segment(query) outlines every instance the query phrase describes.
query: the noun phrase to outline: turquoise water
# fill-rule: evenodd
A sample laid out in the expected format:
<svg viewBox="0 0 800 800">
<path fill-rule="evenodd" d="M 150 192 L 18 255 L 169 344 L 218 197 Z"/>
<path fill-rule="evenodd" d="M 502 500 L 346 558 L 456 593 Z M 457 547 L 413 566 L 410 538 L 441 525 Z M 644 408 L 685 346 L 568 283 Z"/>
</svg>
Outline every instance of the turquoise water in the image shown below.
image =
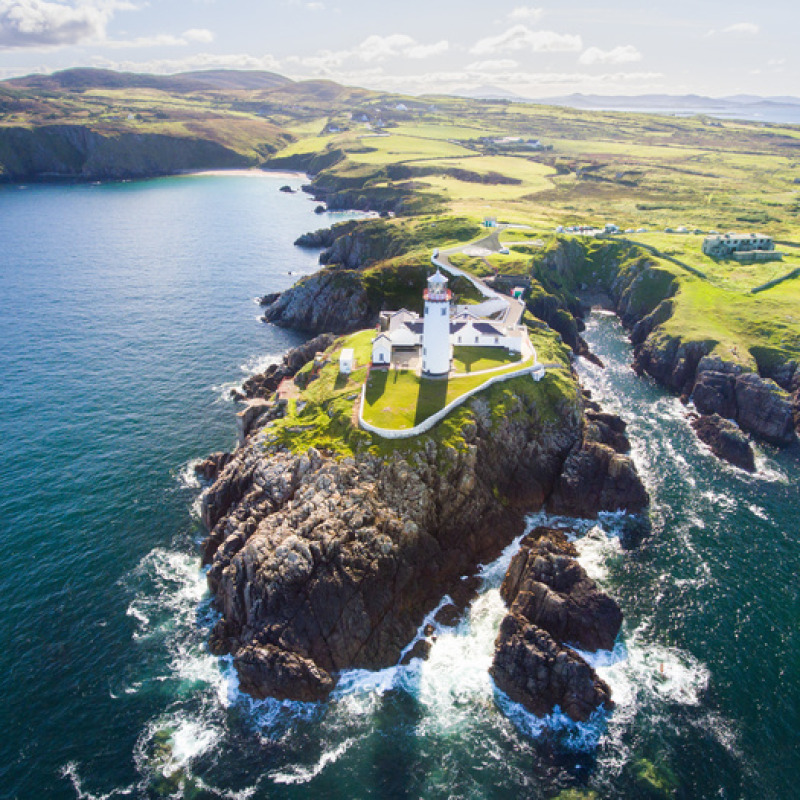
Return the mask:
<svg viewBox="0 0 800 800">
<path fill-rule="evenodd" d="M 796 731 L 800 720 L 798 454 L 762 449 L 757 478 L 721 465 L 696 443 L 677 401 L 631 372 L 625 336 L 613 318 L 593 316 L 587 337 L 609 366 L 605 372 L 581 363 L 582 376 L 598 397 L 630 419 L 634 453 L 654 498 L 652 535 L 633 550 L 622 549 L 614 515 L 584 529 L 579 545 L 585 567 L 618 598 L 627 616 L 616 651 L 594 658 L 619 703 L 613 715 L 576 727 L 557 715 L 539 721 L 494 695 L 487 673 L 495 632 L 503 611 L 496 588 L 510 553 L 486 570 L 483 592 L 459 630 L 440 633 L 427 663 L 373 674 L 347 673 L 333 701 L 323 706 L 251 701 L 239 694 L 228 663 L 208 656 L 204 644 L 212 619 L 196 549 L 202 533 L 194 511 L 199 490 L 189 468 L 192 460 L 234 443 L 234 407 L 224 399 L 225 389 L 299 340 L 300 336 L 258 323 L 255 295 L 284 288 L 315 267 L 316 255 L 291 246 L 296 235 L 321 224 L 306 196 L 278 193 L 286 177 L 202 176 L 103 186 L 0 188 L 0 348 L 3 463 L 0 647 L 0 794 L 20 798 L 133 797 L 152 796 L 314 798 L 554 797 L 562 788 L 592 788 L 604 797 L 651 797 L 638 774 L 646 758 L 685 797 L 790 797 L 800 773 Z"/>
</svg>

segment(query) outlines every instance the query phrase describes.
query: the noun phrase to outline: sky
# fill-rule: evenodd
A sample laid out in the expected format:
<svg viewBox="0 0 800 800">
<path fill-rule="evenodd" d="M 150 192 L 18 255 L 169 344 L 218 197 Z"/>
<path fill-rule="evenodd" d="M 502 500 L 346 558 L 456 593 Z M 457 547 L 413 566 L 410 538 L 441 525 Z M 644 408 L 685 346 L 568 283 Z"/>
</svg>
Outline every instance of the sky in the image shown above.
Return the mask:
<svg viewBox="0 0 800 800">
<path fill-rule="evenodd" d="M 130 71 L 164 73 L 213 68 L 263 69 L 296 79 L 328 78 L 345 84 L 412 94 L 461 91 L 489 86 L 530 97 L 549 97 L 574 93 L 631 95 L 657 93 L 721 96 L 746 93 L 767 96 L 800 95 L 800 48 L 797 44 L 800 4 L 793 0 L 763 0 L 759 3 L 675 0 L 667 3 L 624 0 L 522 4 L 517 0 L 383 0 L 65 0 L 0 0 L 0 78 L 85 66 Z"/>
</svg>

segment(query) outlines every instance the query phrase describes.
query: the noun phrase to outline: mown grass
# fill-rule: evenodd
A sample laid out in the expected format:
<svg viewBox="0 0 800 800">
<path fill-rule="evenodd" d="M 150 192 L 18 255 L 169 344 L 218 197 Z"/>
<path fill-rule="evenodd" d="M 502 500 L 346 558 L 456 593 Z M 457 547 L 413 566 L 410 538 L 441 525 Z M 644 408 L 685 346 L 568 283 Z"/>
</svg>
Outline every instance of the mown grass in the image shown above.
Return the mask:
<svg viewBox="0 0 800 800">
<path fill-rule="evenodd" d="M 365 398 L 364 419 L 371 424 L 383 428 L 400 430 L 415 427 L 466 393 L 480 386 L 493 376 L 515 371 L 533 362 L 529 359 L 525 361 L 517 361 L 489 375 L 476 375 L 438 379 L 421 377 L 409 371 L 395 370 L 373 370 L 367 382 Z"/>
<path fill-rule="evenodd" d="M 456 345 L 454 348 L 452 366 L 457 373 L 470 373 L 498 368 L 513 363 L 519 363 L 521 359 L 520 354 L 507 351 L 500 348 L 481 346 L 472 346 Z"/>
</svg>

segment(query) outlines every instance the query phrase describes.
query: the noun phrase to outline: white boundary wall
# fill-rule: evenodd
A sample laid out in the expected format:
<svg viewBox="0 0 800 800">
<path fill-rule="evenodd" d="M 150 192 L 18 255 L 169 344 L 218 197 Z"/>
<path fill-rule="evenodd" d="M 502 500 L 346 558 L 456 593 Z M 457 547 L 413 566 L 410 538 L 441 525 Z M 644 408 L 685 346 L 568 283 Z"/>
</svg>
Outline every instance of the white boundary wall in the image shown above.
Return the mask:
<svg viewBox="0 0 800 800">
<path fill-rule="evenodd" d="M 492 385 L 528 374 L 537 382 L 543 378 L 545 373 L 545 366 L 539 362 L 532 365 L 510 373 L 505 373 L 488 379 L 479 386 L 467 392 L 454 400 L 438 412 L 411 429 L 385 429 L 374 426 L 366 422 L 363 417 L 365 403 L 366 383 L 362 388 L 358 418 L 360 427 L 384 438 L 393 439 L 409 438 L 427 432 L 443 419 L 454 409 L 461 405 L 473 396 Z"/>
</svg>

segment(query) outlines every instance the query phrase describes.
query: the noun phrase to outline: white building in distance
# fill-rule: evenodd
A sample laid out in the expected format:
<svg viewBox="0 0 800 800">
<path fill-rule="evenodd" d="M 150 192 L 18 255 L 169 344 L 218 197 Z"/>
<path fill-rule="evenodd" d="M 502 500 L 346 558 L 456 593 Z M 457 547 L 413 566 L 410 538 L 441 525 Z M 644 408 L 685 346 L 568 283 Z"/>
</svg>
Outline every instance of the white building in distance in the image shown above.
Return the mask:
<svg viewBox="0 0 800 800">
<path fill-rule="evenodd" d="M 715 257 L 729 257 L 738 252 L 767 251 L 774 251 L 775 246 L 772 237 L 761 234 L 750 233 L 745 234 L 728 233 L 724 234 L 707 236 L 704 240 L 702 248 L 703 253 Z"/>
</svg>

